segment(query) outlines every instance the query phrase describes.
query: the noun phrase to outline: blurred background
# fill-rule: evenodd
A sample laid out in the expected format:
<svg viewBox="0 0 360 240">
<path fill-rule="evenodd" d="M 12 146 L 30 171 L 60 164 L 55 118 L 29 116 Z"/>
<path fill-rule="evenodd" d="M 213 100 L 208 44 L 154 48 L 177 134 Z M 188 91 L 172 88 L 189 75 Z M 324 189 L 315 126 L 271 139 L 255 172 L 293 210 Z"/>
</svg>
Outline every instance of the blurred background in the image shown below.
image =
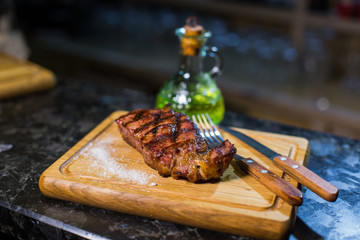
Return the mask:
<svg viewBox="0 0 360 240">
<path fill-rule="evenodd" d="M 4 0 L 0 8 L 3 16 L 11 15 L 11 25 L 4 23 L 4 17 L 0 21 L 0 31 L 11 29 L 18 40 L 2 46 L 2 50 L 18 57 L 27 59 L 51 70 L 59 75 L 68 75 L 91 81 L 100 81 L 105 84 L 114 84 L 119 88 L 135 88 L 155 95 L 167 79 L 177 71 L 179 62 L 179 42 L 174 33 L 175 28 L 183 26 L 187 17 L 194 15 L 198 17 L 198 22 L 213 34 L 207 45 L 218 47 L 224 58 L 224 72 L 217 82 L 225 97 L 226 109 L 233 110 L 255 117 L 334 134 L 360 139 L 360 0 L 354 0 L 225 0 L 129 0 L 125 1 L 115 0 Z"/>
</svg>

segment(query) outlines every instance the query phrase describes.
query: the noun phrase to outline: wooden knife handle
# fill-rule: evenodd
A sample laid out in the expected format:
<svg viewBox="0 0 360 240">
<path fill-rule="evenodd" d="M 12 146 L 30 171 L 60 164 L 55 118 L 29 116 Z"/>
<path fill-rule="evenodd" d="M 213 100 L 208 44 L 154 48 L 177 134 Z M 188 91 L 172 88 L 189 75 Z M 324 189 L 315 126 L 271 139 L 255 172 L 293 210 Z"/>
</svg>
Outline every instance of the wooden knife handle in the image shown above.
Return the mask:
<svg viewBox="0 0 360 240">
<path fill-rule="evenodd" d="M 236 161 L 242 170 L 243 170 L 251 175 L 270 190 L 285 201 L 291 205 L 296 206 L 301 206 L 303 197 L 301 191 L 287 182 L 283 179 L 270 171 L 260 164 L 254 160 L 250 158 L 243 158 L 236 154 L 234 157 L 237 161 Z"/>
<path fill-rule="evenodd" d="M 324 199 L 328 201 L 332 202 L 336 200 L 338 196 L 338 191 L 337 187 L 326 181 L 307 168 L 288 157 L 284 156 L 278 156 L 273 159 L 276 165 L 278 166 L 303 185 Z"/>
</svg>

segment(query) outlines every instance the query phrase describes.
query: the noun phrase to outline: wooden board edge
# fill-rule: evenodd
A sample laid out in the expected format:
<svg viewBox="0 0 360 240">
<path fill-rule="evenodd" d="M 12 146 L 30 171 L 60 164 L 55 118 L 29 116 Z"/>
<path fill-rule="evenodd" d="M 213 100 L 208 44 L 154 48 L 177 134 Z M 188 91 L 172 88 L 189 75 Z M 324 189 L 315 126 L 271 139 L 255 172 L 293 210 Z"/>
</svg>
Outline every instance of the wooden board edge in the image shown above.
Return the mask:
<svg viewBox="0 0 360 240">
<path fill-rule="evenodd" d="M 138 195 L 125 192 L 120 192 L 101 187 L 89 186 L 85 184 L 74 184 L 73 182 L 46 176 L 42 175 L 39 181 L 41 186 L 40 190 L 47 197 L 69 201 L 91 206 L 128 214 L 166 221 L 196 227 L 227 233 L 260 238 L 265 239 L 283 239 L 288 232 L 292 223 L 292 217 L 283 215 L 279 213 L 275 216 L 270 217 L 267 215 L 262 216 L 261 222 L 254 232 L 252 224 L 259 220 L 259 216 L 255 216 L 243 214 L 238 215 L 232 211 L 233 209 L 229 207 L 228 211 L 224 210 L 216 210 L 216 214 L 209 215 L 209 208 L 202 208 L 200 202 L 196 209 L 192 208 L 188 208 L 186 204 L 180 204 L 176 201 L 157 199 L 151 196 L 139 198 Z M 83 196 L 87 195 L 92 196 L 91 201 Z M 57 189 L 63 189 L 61 195 Z M 107 200 L 105 205 L 102 198 Z M 133 204 L 128 204 L 129 199 Z M 158 210 L 161 205 L 161 211 Z"/>
<path fill-rule="evenodd" d="M 0 99 L 3 99 L 20 95 L 49 89 L 55 86 L 56 80 L 55 74 L 51 71 L 36 64 L 29 62 L 25 62 L 19 67 L 31 67 L 35 70 L 30 74 L 13 76 L 7 80 L 2 80 L 0 86 Z"/>
</svg>

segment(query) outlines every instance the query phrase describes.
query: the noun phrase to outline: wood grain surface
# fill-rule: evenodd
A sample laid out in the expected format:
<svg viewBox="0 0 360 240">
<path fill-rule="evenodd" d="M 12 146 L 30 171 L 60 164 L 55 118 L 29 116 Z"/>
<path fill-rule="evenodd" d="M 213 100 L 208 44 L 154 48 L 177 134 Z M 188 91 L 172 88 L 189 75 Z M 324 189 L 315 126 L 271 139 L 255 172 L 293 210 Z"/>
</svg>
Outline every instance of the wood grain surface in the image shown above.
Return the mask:
<svg viewBox="0 0 360 240">
<path fill-rule="evenodd" d="M 118 111 L 113 113 L 53 164 L 40 176 L 39 185 L 41 192 L 48 197 L 60 199 L 131 214 L 229 233 L 269 239 L 280 239 L 287 237 L 296 214 L 296 207 L 291 206 L 276 196 L 252 177 L 244 172 L 234 163 L 226 170 L 220 180 L 207 183 L 194 184 L 184 180 L 175 180 L 170 177 L 160 177 L 157 172 L 146 165 L 143 160 L 141 154 L 124 142 L 113 120 L 126 112 Z M 303 138 L 242 129 L 242 131 L 264 144 L 302 164 L 308 158 L 308 141 Z M 251 157 L 293 185 L 298 186 L 297 182 L 285 174 L 268 159 L 254 150 L 247 148 L 245 144 L 238 140 L 230 138 L 230 134 L 222 133 L 238 148 L 238 153 L 245 157 Z"/>
</svg>

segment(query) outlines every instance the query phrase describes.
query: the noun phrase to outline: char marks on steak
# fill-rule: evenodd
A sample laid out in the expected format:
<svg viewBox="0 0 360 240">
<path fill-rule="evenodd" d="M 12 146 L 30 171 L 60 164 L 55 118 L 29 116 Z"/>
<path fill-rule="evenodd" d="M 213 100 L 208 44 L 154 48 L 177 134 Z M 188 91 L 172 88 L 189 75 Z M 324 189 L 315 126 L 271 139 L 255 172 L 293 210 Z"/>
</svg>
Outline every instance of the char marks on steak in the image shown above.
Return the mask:
<svg viewBox="0 0 360 240">
<path fill-rule="evenodd" d="M 129 112 L 129 113 L 119 117 L 116 121 L 124 140 L 139 151 L 143 156 L 146 164 L 155 169 L 163 176 L 171 176 L 176 179 L 181 178 L 186 178 L 191 182 L 204 181 L 219 178 L 228 167 L 236 151 L 235 147 L 227 140 L 214 149 L 210 149 L 204 138 L 200 135 L 200 131 L 196 125 L 192 122 L 188 116 L 182 113 L 175 112 L 171 109 L 167 107 L 161 109 L 142 109 Z"/>
</svg>

